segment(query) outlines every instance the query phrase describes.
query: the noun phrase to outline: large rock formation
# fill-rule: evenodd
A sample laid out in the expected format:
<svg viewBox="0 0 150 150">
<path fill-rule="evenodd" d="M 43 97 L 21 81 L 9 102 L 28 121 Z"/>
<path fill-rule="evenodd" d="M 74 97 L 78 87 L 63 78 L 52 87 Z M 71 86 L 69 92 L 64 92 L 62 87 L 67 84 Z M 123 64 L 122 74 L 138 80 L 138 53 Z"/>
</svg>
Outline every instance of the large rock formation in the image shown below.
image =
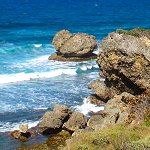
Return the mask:
<svg viewBox="0 0 150 150">
<path fill-rule="evenodd" d="M 117 30 L 117 32 L 110 33 L 106 38 L 102 40 L 100 47 L 100 52 L 98 56 L 97 62 L 100 68 L 100 76 L 106 79 L 104 81 L 96 80 L 89 84 L 89 88 L 93 90 L 96 96 L 99 99 L 105 102 L 105 111 L 106 115 L 104 118 L 100 116 L 96 116 L 91 120 L 87 123 L 91 127 L 92 122 L 98 122 L 95 128 L 100 128 L 107 127 L 111 125 L 116 124 L 126 123 L 133 124 L 138 123 L 143 120 L 144 116 L 142 115 L 147 112 L 150 107 L 150 31 L 142 29 L 135 29 L 130 31 L 121 30 Z M 102 118 L 98 120 L 94 118 Z M 127 93 L 124 95 L 123 93 Z"/>
<path fill-rule="evenodd" d="M 72 34 L 67 30 L 62 30 L 58 32 L 53 39 L 52 43 L 57 51 L 57 52 L 53 54 L 48 58 L 51 60 L 71 61 L 78 60 L 82 60 L 95 59 L 97 56 L 92 52 L 97 49 L 97 42 L 95 37 L 94 36 L 83 33 L 80 33 Z"/>
<path fill-rule="evenodd" d="M 109 87 L 114 87 L 115 90 L 117 90 L 116 93 L 119 94 L 125 91 L 137 95 L 138 95 L 144 92 L 142 91 L 149 90 L 150 88 L 150 46 L 146 43 L 150 42 L 150 39 L 149 39 L 145 37 L 137 37 L 129 35 L 122 34 L 116 33 L 112 33 L 108 35 L 108 37 L 101 42 L 101 52 L 98 58 L 97 62 L 99 65 L 101 69 L 101 76 L 105 77 L 106 79 L 105 84 Z"/>
</svg>

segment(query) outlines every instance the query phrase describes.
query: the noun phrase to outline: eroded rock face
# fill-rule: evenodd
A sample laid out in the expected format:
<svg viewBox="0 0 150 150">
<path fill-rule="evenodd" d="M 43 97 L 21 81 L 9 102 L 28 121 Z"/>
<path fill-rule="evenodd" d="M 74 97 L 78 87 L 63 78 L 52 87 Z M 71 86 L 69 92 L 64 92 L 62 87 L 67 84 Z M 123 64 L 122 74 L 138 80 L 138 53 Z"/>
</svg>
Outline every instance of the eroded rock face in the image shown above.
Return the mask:
<svg viewBox="0 0 150 150">
<path fill-rule="evenodd" d="M 129 35 L 120 34 L 116 33 L 110 33 L 106 39 L 102 40 L 101 45 L 101 51 L 98 57 L 97 63 L 98 63 L 101 68 L 101 76 L 105 77 L 106 79 L 106 86 L 108 86 L 111 88 L 115 88 L 116 90 L 116 94 L 120 94 L 125 91 L 131 93 L 135 95 L 139 95 L 140 94 L 145 90 L 150 89 L 150 46 L 149 48 L 145 42 L 145 41 L 140 38 Z"/>
<path fill-rule="evenodd" d="M 97 62 L 100 68 L 100 76 L 106 79 L 104 82 L 97 80 L 90 83 L 89 86 L 95 93 L 95 98 L 102 100 L 107 100 L 105 104 L 104 103 L 105 109 L 103 112 L 107 115 L 103 118 L 100 114 L 97 116 L 92 116 L 88 122 L 88 126 L 92 127 L 97 130 L 104 128 L 109 127 L 116 124 L 138 124 L 144 120 L 144 116 L 150 107 L 150 31 L 136 29 L 128 31 L 122 30 L 115 32 L 109 34 L 106 38 L 102 40 L 100 47 L 100 52 L 98 56 Z M 92 100 L 93 97 L 88 97 Z"/>
<path fill-rule="evenodd" d="M 53 39 L 52 43 L 57 51 L 56 53 L 51 55 L 49 58 L 51 60 L 58 60 L 65 61 L 70 60 L 68 61 L 79 60 L 84 60 L 85 57 L 85 60 L 90 59 L 95 59 L 97 55 L 93 54 L 93 51 L 97 49 L 97 42 L 95 37 L 94 36 L 83 33 L 79 33 L 73 34 L 71 33 L 67 30 L 62 30 L 58 32 Z"/>
</svg>

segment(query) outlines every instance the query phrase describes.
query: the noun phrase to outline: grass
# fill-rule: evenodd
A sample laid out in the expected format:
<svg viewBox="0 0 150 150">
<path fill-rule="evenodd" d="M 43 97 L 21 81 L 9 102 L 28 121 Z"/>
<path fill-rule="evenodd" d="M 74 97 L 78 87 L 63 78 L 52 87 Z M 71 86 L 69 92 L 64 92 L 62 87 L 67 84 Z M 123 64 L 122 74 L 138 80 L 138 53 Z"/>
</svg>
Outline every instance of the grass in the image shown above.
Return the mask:
<svg viewBox="0 0 150 150">
<path fill-rule="evenodd" d="M 137 37 L 141 37 L 142 34 L 148 34 L 150 37 L 150 29 L 138 28 L 136 28 L 132 30 L 127 30 L 119 29 L 116 31 L 117 33 L 122 34 L 129 35 Z"/>
<path fill-rule="evenodd" d="M 118 28 L 117 33 L 122 34 L 129 35 L 137 37 L 140 37 L 138 33 L 137 33 L 132 30 L 127 30 L 119 29 Z"/>
<path fill-rule="evenodd" d="M 146 115 L 145 114 L 144 120 L 145 118 L 145 125 L 148 127 L 150 127 L 150 113 Z"/>
<path fill-rule="evenodd" d="M 137 149 L 141 150 L 145 148 L 150 148 L 150 128 L 146 126 L 142 125 L 141 126 L 133 127 L 117 126 L 112 128 L 99 131 L 95 132 L 88 132 L 82 133 L 77 136 L 74 137 L 69 141 L 68 148 L 65 147 L 64 150 L 136 150 Z"/>
</svg>

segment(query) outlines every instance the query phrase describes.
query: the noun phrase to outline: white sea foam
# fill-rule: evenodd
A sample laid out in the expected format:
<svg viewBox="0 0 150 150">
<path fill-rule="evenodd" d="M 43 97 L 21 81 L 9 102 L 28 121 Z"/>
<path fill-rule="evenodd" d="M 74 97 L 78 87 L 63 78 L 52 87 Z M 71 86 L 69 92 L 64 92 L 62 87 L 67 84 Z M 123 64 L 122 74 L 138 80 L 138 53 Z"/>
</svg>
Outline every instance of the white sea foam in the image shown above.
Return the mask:
<svg viewBox="0 0 150 150">
<path fill-rule="evenodd" d="M 88 69 L 85 65 L 79 68 L 82 70 L 85 71 Z"/>
<path fill-rule="evenodd" d="M 74 69 L 57 69 L 59 70 L 55 70 L 50 72 L 42 72 L 28 73 L 20 72 L 22 73 L 12 74 L 8 74 L 0 75 L 0 84 L 11 83 L 22 81 L 26 81 L 34 79 L 43 78 L 50 78 L 62 75 L 62 74 L 75 75 L 76 75 L 76 70 Z"/>
<path fill-rule="evenodd" d="M 8 123 L 2 122 L 0 122 L 0 132 L 7 132 L 17 130 L 19 130 L 19 125 L 24 124 L 28 124 L 28 127 L 31 128 L 36 126 L 39 122 L 40 121 L 34 121 L 36 122 L 30 121 L 23 121 L 18 123 L 14 123 L 6 122 Z"/>
<path fill-rule="evenodd" d="M 84 114 L 84 115 L 88 115 L 89 112 L 94 112 L 95 113 L 99 111 L 104 110 L 104 106 L 98 106 L 90 103 L 88 99 L 86 98 L 85 98 L 82 105 L 81 106 L 77 106 L 75 107 L 76 109 L 77 110 Z"/>
<path fill-rule="evenodd" d="M 38 48 L 42 46 L 42 44 L 33 44 L 34 47 Z"/>
</svg>

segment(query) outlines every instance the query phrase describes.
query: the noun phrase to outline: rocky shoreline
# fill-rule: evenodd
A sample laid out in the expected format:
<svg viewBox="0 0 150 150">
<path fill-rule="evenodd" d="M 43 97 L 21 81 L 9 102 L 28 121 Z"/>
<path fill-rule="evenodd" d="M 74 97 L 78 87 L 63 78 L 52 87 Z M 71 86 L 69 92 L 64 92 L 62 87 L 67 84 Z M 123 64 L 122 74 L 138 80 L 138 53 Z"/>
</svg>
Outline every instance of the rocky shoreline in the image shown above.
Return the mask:
<svg viewBox="0 0 150 150">
<path fill-rule="evenodd" d="M 100 51 L 98 56 L 94 55 L 93 52 L 98 46 L 95 37 L 83 33 L 71 34 L 68 30 L 63 30 L 57 33 L 52 42 L 57 52 L 49 57 L 50 61 L 52 59 L 62 61 L 71 61 L 92 59 L 97 57 L 97 64 L 99 65 L 100 71 L 100 77 L 102 77 L 106 80 L 102 81 L 97 79 L 91 82 L 88 87 L 93 90 L 94 94 L 88 96 L 89 101 L 97 105 L 104 106 L 105 110 L 95 113 L 90 113 L 92 114 L 89 119 L 86 116 L 79 112 L 74 111 L 64 105 L 55 105 L 52 111 L 47 111 L 36 128 L 30 129 L 25 126 L 20 127 L 20 130 L 11 132 L 11 134 L 14 138 L 25 141 L 38 134 L 47 135 L 52 136 L 43 144 L 29 148 L 28 149 L 51 149 L 55 144 L 55 149 L 63 149 L 70 150 L 70 137 L 75 137 L 81 133 L 100 131 L 102 129 L 107 129 L 119 125 L 131 126 L 133 127 L 142 124 L 145 120 L 145 116 L 150 116 L 150 31 L 143 29 L 135 29 L 130 31 L 122 30 L 118 30 L 115 32 L 111 33 L 100 42 Z M 150 121 L 149 117 L 147 121 Z"/>
</svg>

